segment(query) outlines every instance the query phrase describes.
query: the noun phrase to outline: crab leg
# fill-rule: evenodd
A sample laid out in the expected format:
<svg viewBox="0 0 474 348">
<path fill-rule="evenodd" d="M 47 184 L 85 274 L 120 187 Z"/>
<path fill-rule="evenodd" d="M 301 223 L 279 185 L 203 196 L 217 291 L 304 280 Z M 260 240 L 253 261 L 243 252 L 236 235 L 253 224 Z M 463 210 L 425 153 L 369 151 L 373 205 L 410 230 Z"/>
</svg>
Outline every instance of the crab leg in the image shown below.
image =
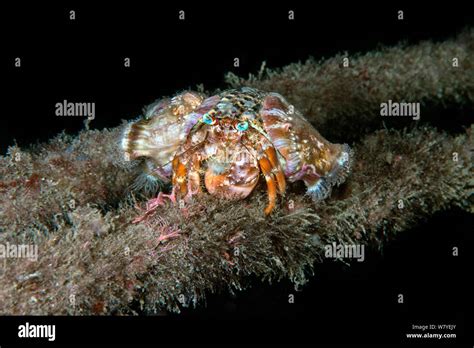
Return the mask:
<svg viewBox="0 0 474 348">
<path fill-rule="evenodd" d="M 185 196 L 187 192 L 187 182 L 186 178 L 187 172 L 186 168 L 184 164 L 180 162 L 179 157 L 175 157 L 172 162 L 173 173 L 172 182 L 173 188 L 178 187 L 179 187 L 179 191 L 181 196 Z"/>
<path fill-rule="evenodd" d="M 272 171 L 274 174 L 277 181 L 278 186 L 280 194 L 284 195 L 286 190 L 286 183 L 284 174 L 281 169 L 277 156 L 276 152 L 273 146 L 272 146 L 265 149 L 265 153 L 272 167 Z"/>
<path fill-rule="evenodd" d="M 259 164 L 263 174 L 264 174 L 267 185 L 269 201 L 269 203 L 264 211 L 266 215 L 269 215 L 275 206 L 276 204 L 277 186 L 273 177 L 272 170 L 272 166 L 270 162 L 267 158 L 264 157 L 259 160 Z"/>
</svg>

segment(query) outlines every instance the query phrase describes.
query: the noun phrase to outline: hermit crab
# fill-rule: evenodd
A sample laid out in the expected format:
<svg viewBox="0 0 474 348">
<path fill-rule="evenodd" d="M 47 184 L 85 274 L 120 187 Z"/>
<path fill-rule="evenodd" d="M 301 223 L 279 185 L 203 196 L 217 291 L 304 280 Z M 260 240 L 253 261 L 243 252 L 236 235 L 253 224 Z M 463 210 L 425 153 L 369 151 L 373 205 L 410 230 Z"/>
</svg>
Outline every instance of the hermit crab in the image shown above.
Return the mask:
<svg viewBox="0 0 474 348">
<path fill-rule="evenodd" d="M 317 201 L 326 198 L 334 185 L 342 183 L 349 174 L 353 155 L 348 144 L 331 144 L 291 105 L 280 94 L 261 91 L 253 88 L 244 87 L 239 89 L 226 90 L 219 94 L 207 98 L 201 93 L 186 91 L 174 97 L 156 102 L 146 109 L 144 118 L 128 124 L 124 132 L 121 145 L 126 160 L 143 159 L 145 178 L 151 182 L 172 182 L 172 194 L 164 195 L 161 191 L 155 200 L 159 204 L 165 196 L 174 201 L 181 199 L 185 200 L 203 191 L 202 178 L 207 192 L 224 199 L 244 199 L 254 190 L 262 173 L 266 182 L 269 202 L 264 211 L 268 216 L 275 208 L 278 193 L 284 196 L 287 182 L 303 181 L 307 187 L 307 194 Z"/>
</svg>

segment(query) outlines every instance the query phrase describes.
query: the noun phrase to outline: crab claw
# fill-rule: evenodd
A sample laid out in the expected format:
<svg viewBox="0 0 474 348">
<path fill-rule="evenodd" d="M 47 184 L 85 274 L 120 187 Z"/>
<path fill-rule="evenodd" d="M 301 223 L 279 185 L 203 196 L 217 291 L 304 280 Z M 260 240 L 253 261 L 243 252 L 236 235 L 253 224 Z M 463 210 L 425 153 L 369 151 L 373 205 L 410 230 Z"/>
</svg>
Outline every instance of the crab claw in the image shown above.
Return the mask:
<svg viewBox="0 0 474 348">
<path fill-rule="evenodd" d="M 207 189 L 211 194 L 224 199 L 240 200 L 248 196 L 254 189 L 258 181 L 258 170 L 255 168 L 248 168 L 245 172 L 242 168 L 240 172 L 239 169 L 232 170 L 223 174 L 216 174 L 210 167 L 205 174 L 205 184 Z M 238 175 L 242 175 L 242 172 L 250 174 L 244 175 L 246 180 L 240 181 L 236 181 L 232 179 Z"/>
</svg>

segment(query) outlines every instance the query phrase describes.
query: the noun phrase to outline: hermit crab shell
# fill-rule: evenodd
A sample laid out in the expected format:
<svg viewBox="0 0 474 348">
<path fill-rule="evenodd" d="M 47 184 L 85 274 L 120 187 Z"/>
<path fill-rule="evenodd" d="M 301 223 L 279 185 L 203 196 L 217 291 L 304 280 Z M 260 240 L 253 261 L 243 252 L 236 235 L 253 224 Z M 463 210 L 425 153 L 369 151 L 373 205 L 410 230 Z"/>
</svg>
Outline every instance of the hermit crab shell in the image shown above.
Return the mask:
<svg viewBox="0 0 474 348">
<path fill-rule="evenodd" d="M 328 196 L 333 186 L 342 183 L 350 172 L 353 154 L 348 144 L 334 144 L 325 139 L 305 118 L 302 114 L 281 95 L 244 87 L 240 89 L 227 90 L 206 99 L 201 93 L 184 92 L 171 99 L 165 99 L 149 106 L 144 118 L 128 125 L 123 135 L 122 146 L 126 160 L 145 158 L 147 177 L 173 182 L 173 192 L 188 196 L 201 191 L 201 176 L 204 175 L 204 186 L 210 194 L 229 199 L 241 199 L 246 197 L 254 190 L 261 173 L 266 180 L 270 204 L 264 212 L 270 213 L 275 205 L 277 193 L 284 195 L 287 181 L 292 182 L 301 180 L 307 185 L 307 194 L 317 201 Z"/>
<path fill-rule="evenodd" d="M 263 127 L 280 155 L 284 158 L 283 165 L 287 179 L 291 182 L 303 180 L 308 188 L 308 193 L 315 199 L 324 199 L 329 193 L 332 186 L 343 182 L 349 173 L 352 164 L 353 152 L 347 144 L 334 144 L 325 139 L 301 114 L 280 95 L 276 93 L 269 93 L 263 102 L 261 114 L 263 122 Z"/>
<path fill-rule="evenodd" d="M 191 129 L 198 121 L 201 115 L 191 112 L 199 106 L 200 106 L 204 98 L 201 94 L 186 92 L 171 99 L 167 99 L 161 100 L 149 106 L 146 110 L 144 119 L 128 124 L 122 137 L 122 148 L 124 152 L 126 160 L 131 160 L 139 158 L 146 158 L 154 163 L 156 173 L 149 173 L 159 175 L 161 179 L 168 179 L 171 174 L 171 162 L 178 149 L 186 139 Z"/>
</svg>

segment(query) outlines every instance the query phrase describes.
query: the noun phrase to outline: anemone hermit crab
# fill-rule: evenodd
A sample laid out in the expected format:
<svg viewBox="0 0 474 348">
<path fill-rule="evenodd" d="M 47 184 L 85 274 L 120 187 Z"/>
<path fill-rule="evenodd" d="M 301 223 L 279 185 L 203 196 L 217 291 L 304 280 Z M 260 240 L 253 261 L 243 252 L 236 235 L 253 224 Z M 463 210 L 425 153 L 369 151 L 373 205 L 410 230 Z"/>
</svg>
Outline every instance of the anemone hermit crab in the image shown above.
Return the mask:
<svg viewBox="0 0 474 348">
<path fill-rule="evenodd" d="M 155 201 L 160 204 L 164 195 L 175 202 L 177 198 L 186 200 L 202 191 L 201 179 L 203 175 L 205 187 L 210 194 L 226 199 L 244 199 L 254 190 L 262 172 L 267 184 L 269 202 L 264 211 L 267 216 L 276 206 L 277 194 L 285 195 L 287 181 L 292 182 L 303 180 L 307 187 L 307 194 L 317 201 L 326 198 L 334 185 L 342 183 L 349 173 L 353 155 L 348 144 L 331 144 L 291 105 L 281 95 L 244 87 L 240 89 L 228 90 L 208 98 L 198 92 L 184 92 L 172 98 L 162 100 L 149 106 L 143 119 L 128 124 L 124 132 L 121 144 L 126 160 L 143 158 L 145 179 L 154 182 L 172 182 L 172 191 L 170 195 L 159 194 Z"/>
</svg>

